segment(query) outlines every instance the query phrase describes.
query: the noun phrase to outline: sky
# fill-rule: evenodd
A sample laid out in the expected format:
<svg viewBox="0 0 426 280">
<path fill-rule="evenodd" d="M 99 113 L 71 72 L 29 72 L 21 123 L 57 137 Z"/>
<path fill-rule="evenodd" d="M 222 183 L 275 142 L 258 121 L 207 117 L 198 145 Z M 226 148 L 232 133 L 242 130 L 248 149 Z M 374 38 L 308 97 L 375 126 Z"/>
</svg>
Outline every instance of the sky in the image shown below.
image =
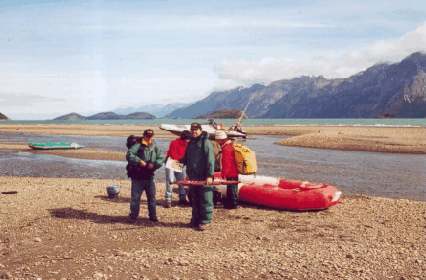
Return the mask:
<svg viewBox="0 0 426 280">
<path fill-rule="evenodd" d="M 267 84 L 274 80 L 294 78 L 302 75 L 323 76 L 328 78 L 347 77 L 377 63 L 396 62 L 415 51 L 426 52 L 426 3 L 422 0 L 368 0 L 329 0 L 261 0 L 192 1 L 188 0 L 74 1 L 0 0 L 0 112 L 15 120 L 34 119 L 48 119 L 72 112 L 88 115 L 130 106 L 135 107 L 149 104 L 192 103 L 214 91 L 260 83 Z"/>
</svg>

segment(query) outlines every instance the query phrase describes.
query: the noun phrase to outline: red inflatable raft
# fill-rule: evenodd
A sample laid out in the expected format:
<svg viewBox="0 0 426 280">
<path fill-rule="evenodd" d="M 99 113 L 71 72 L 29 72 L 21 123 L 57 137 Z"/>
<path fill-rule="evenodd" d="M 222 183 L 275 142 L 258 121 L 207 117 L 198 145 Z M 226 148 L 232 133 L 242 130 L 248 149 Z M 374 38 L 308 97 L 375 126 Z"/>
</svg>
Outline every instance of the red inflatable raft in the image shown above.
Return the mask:
<svg viewBox="0 0 426 280">
<path fill-rule="evenodd" d="M 243 184 L 239 190 L 239 200 L 250 203 L 277 209 L 301 211 L 312 210 L 318 210 L 325 209 L 338 203 L 342 192 L 338 190 L 335 186 L 324 184 L 318 184 L 292 180 L 280 179 L 278 185 L 269 184 L 249 183 Z"/>
</svg>

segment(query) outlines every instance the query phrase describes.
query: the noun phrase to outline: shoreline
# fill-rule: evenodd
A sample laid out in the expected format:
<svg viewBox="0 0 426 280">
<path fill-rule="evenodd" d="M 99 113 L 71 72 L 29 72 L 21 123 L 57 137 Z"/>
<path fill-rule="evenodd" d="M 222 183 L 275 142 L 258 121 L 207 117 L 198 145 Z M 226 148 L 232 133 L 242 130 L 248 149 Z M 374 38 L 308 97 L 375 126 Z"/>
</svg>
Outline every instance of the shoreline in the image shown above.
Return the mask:
<svg viewBox="0 0 426 280">
<path fill-rule="evenodd" d="M 202 275 L 207 279 L 224 279 L 232 275 L 242 279 L 310 279 L 314 274 L 316 279 L 421 279 L 426 273 L 426 240 L 424 233 L 426 226 L 426 202 L 363 196 L 344 197 L 341 203 L 324 211 L 314 212 L 298 212 L 278 211 L 247 205 L 235 210 L 226 210 L 220 207 L 215 208 L 213 222 L 210 231 L 198 232 L 186 227 L 191 209 L 187 207 L 157 208 L 160 223 L 154 224 L 146 219 L 147 210 L 145 196 L 141 204 L 141 216 L 136 224 L 126 224 L 129 203 L 130 185 L 128 180 L 83 179 L 67 178 L 66 179 L 0 176 L 0 191 L 18 191 L 18 194 L 0 195 L 0 272 L 13 277 L 68 279 L 132 279 L 134 275 L 151 279 L 169 279 L 174 276 L 180 279 L 195 279 Z M 119 198 L 112 200 L 107 199 L 105 189 L 109 184 L 118 184 L 122 188 Z M 157 184 L 157 199 L 160 204 L 163 200 L 164 184 Z"/>
<path fill-rule="evenodd" d="M 311 126 L 278 125 L 274 126 L 251 126 L 245 128 L 249 136 L 282 136 L 287 138 L 279 141 L 279 145 L 311 148 L 378 152 L 426 154 L 426 127 L 395 127 L 349 126 Z M 47 125 L 0 125 L 0 132 L 12 135 L 21 134 L 50 135 L 87 136 L 105 136 L 126 137 L 131 134 L 141 134 L 144 129 L 151 128 L 153 126 L 131 125 Z M 155 137 L 168 139 L 172 139 L 176 136 L 169 132 L 154 127 Z M 11 145 L 17 143 L 5 142 L 1 143 Z"/>
</svg>

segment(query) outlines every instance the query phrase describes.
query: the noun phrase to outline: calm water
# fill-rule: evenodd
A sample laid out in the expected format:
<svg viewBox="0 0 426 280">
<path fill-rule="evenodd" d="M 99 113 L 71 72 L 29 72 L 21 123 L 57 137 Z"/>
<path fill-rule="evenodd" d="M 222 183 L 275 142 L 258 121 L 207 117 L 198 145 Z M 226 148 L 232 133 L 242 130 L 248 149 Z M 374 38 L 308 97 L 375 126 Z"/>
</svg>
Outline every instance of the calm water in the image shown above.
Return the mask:
<svg viewBox="0 0 426 280">
<path fill-rule="evenodd" d="M 281 146 L 274 144 L 281 138 L 269 137 L 259 137 L 247 140 L 247 145 L 254 149 L 257 153 L 260 175 L 280 176 L 295 179 L 329 183 L 338 186 L 347 194 L 363 193 L 364 194 L 391 197 L 398 197 L 422 200 L 426 200 L 426 155 L 395 154 L 325 150 Z M 35 154 L 24 152 L 1 152 L 0 157 L 0 175 L 27 176 L 68 177 L 118 179 L 126 178 L 125 169 L 126 162 L 72 159 L 55 156 Z M 18 134 L 0 134 L 0 142 L 12 140 L 18 142 L 53 140 L 75 141 L 90 148 L 102 148 L 125 152 L 125 137 L 80 137 L 58 136 L 53 137 Z M 160 139 L 156 141 L 164 151 L 168 145 L 168 140 Z M 158 180 L 163 181 L 165 171 L 161 170 L 158 173 Z"/>
<path fill-rule="evenodd" d="M 421 119 L 249 119 L 243 120 L 243 126 L 269 125 L 358 125 L 381 126 L 426 126 L 426 119 Z M 95 120 L 73 121 L 41 121 L 37 120 L 33 121 L 2 121 L 1 124 L 9 124 L 13 125 L 18 124 L 92 124 L 101 125 L 124 124 L 139 124 L 157 126 L 162 123 L 183 124 L 188 124 L 194 121 L 194 119 L 155 119 L 153 120 Z M 235 123 L 235 119 L 225 119 L 223 120 L 216 120 L 220 123 L 222 123 L 228 126 Z M 197 120 L 201 123 L 206 123 L 206 120 Z"/>
</svg>

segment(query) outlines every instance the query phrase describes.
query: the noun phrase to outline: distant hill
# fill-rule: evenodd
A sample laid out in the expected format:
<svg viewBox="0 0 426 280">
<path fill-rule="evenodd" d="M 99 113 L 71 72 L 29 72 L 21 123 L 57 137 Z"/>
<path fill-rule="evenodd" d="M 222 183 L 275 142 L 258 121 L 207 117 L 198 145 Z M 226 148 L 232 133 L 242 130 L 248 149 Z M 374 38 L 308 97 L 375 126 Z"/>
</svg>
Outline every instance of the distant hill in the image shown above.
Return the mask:
<svg viewBox="0 0 426 280">
<path fill-rule="evenodd" d="M 121 108 L 114 110 L 115 113 L 124 115 L 133 113 L 138 112 L 146 112 L 151 114 L 159 118 L 164 117 L 171 112 L 177 109 L 189 105 L 185 103 L 171 103 L 169 104 L 156 104 L 144 105 L 136 107 L 131 107 Z"/>
<path fill-rule="evenodd" d="M 197 116 L 196 118 L 199 119 L 211 119 L 209 118 L 216 119 L 236 119 L 240 117 L 242 112 L 242 111 L 235 109 L 223 109 L 225 110 L 220 110 L 206 114 Z"/>
<path fill-rule="evenodd" d="M 125 116 L 125 119 L 155 119 L 155 116 L 149 113 L 143 112 L 135 112 L 137 113 L 132 113 Z"/>
<path fill-rule="evenodd" d="M 56 118 L 53 120 L 67 120 L 71 121 L 76 120 L 83 120 L 87 118 L 77 113 L 69 113 L 71 114 L 67 114 Z"/>
<path fill-rule="evenodd" d="M 5 115 L 1 113 L 0 114 L 0 120 L 8 120 L 9 118 Z"/>
<path fill-rule="evenodd" d="M 76 120 L 107 120 L 128 119 L 156 119 L 154 118 L 156 117 L 151 114 L 144 112 L 136 112 L 131 114 L 125 115 L 120 115 L 113 112 L 102 112 L 86 117 L 76 113 L 72 113 L 61 116 L 54 119 L 55 120 L 67 120 L 71 121 Z"/>
<path fill-rule="evenodd" d="M 313 77 L 304 76 L 292 79 L 286 79 L 273 82 L 268 85 L 255 84 L 249 87 L 240 87 L 226 91 L 214 92 L 205 98 L 188 106 L 176 110 L 169 114 L 168 117 L 179 118 L 192 118 L 210 112 L 226 109 L 232 109 L 243 110 L 248 103 L 246 113 L 249 118 L 374 118 L 386 116 L 399 117 L 422 118 L 426 117 L 426 54 L 417 52 L 410 55 L 398 63 L 390 64 L 378 64 L 350 77 L 342 79 L 328 79 L 321 76 Z"/>
<path fill-rule="evenodd" d="M 123 119 L 123 115 L 119 115 L 113 112 L 101 112 L 87 117 L 88 120 L 108 120 Z"/>
</svg>

